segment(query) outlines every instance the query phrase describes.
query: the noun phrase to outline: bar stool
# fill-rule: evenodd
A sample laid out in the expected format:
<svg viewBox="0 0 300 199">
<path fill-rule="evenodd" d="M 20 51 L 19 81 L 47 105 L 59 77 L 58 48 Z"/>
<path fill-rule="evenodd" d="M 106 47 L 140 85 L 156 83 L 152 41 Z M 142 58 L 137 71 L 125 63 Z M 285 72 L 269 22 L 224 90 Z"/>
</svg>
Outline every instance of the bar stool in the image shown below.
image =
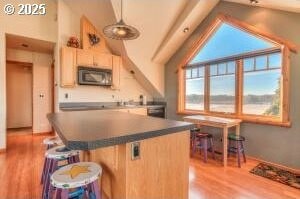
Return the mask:
<svg viewBox="0 0 300 199">
<path fill-rule="evenodd" d="M 59 168 L 59 167 L 74 163 L 79 162 L 79 151 L 74 150 L 70 150 L 63 145 L 61 146 L 57 146 L 50 149 L 46 151 L 45 155 L 45 159 L 46 165 L 44 170 L 43 171 L 42 176 L 41 183 L 44 184 L 43 189 L 43 194 L 42 192 L 43 199 L 47 199 L 49 198 L 50 178 L 51 174 Z"/>
<path fill-rule="evenodd" d="M 214 160 L 215 158 L 215 154 L 213 142 L 213 138 L 212 134 L 206 133 L 196 133 L 194 140 L 193 147 L 193 153 L 195 152 L 197 148 L 201 150 L 202 149 L 204 153 L 204 161 L 206 164 L 207 160 L 207 154 L 208 150 L 210 150 L 212 154 Z"/>
<path fill-rule="evenodd" d="M 63 144 L 61 140 L 58 136 L 53 136 L 55 137 L 50 137 L 46 138 L 43 140 L 43 144 L 47 146 L 47 150 L 48 150 L 53 147 L 56 146 L 61 145 Z M 43 168 L 43 172 L 41 178 L 41 184 L 43 184 L 44 180 L 45 173 L 46 169 L 47 160 L 45 157 Z"/>
<path fill-rule="evenodd" d="M 87 198 L 94 199 L 101 199 L 101 194 L 99 185 L 98 181 L 102 174 L 102 170 L 101 166 L 95 163 L 91 162 L 79 162 L 81 163 L 76 163 L 65 166 L 59 169 L 52 174 L 51 179 L 51 194 L 55 188 L 56 190 L 54 195 L 54 199 L 83 198 L 84 194 Z"/>
<path fill-rule="evenodd" d="M 63 144 L 61 139 L 57 136 L 53 136 L 55 137 L 50 137 L 46 138 L 43 140 L 43 144 L 47 146 L 47 150 L 57 145 L 59 145 Z"/>
<path fill-rule="evenodd" d="M 200 132 L 200 129 L 198 128 L 194 128 L 190 130 L 190 146 L 192 150 L 194 147 L 194 143 L 196 136 L 196 134 Z"/>
<path fill-rule="evenodd" d="M 240 156 L 241 152 L 243 156 L 244 163 L 246 163 L 246 159 L 245 152 L 243 144 L 244 140 L 245 142 L 245 137 L 239 135 L 233 134 L 229 134 L 228 137 L 229 142 L 228 145 L 228 158 L 231 152 L 232 153 L 238 154 L 237 155 L 238 167 L 241 167 Z"/>
</svg>

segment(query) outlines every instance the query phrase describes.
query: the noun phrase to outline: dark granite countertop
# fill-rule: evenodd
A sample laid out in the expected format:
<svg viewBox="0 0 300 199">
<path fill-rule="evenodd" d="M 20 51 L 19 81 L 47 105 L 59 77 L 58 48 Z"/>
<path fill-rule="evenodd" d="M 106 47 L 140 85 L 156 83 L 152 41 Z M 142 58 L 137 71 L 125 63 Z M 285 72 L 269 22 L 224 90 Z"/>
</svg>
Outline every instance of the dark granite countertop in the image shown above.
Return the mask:
<svg viewBox="0 0 300 199">
<path fill-rule="evenodd" d="M 87 150 L 110 146 L 117 145 L 164 135 L 178 132 L 188 130 L 194 127 L 194 125 L 190 123 L 163 119 L 128 113 L 108 110 L 96 110 L 92 111 L 75 111 L 49 114 L 48 118 L 51 124 L 62 140 L 65 145 L 70 149 Z"/>
</svg>

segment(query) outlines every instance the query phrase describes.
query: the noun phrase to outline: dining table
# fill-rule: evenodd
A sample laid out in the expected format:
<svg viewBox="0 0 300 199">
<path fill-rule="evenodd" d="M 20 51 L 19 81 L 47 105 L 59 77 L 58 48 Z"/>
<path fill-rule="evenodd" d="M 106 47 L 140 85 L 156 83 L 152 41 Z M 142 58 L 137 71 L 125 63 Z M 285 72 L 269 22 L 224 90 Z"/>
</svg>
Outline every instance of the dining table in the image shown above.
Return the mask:
<svg viewBox="0 0 300 199">
<path fill-rule="evenodd" d="M 235 119 L 219 117 L 203 115 L 193 115 L 189 116 L 183 117 L 184 121 L 194 123 L 199 128 L 203 126 L 213 127 L 222 129 L 223 137 L 222 141 L 223 143 L 223 166 L 225 167 L 227 166 L 228 146 L 228 134 L 229 128 L 235 127 L 235 133 L 240 136 L 240 125 L 242 121 L 241 119 Z"/>
</svg>

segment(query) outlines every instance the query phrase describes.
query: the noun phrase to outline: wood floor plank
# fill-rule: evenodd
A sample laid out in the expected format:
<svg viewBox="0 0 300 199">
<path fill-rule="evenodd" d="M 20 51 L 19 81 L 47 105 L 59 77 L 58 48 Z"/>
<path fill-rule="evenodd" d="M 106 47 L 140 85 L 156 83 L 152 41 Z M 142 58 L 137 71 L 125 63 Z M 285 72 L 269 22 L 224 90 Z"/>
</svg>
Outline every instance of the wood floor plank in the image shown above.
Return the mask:
<svg viewBox="0 0 300 199">
<path fill-rule="evenodd" d="M 201 157 L 196 156 L 190 160 L 189 198 L 192 199 L 300 199 L 300 190 L 251 174 L 248 172 L 260 162 L 249 159 L 246 164 L 242 164 L 242 168 L 238 168 L 234 158 L 229 158 L 227 168 L 223 167 L 220 161 L 216 161 L 209 159 L 207 164 L 204 164 Z M 42 140 L 49 135 L 44 135 L 34 136 L 30 133 L 10 133 L 8 137 L 8 149 L 6 153 L 0 154 L 0 199 L 41 199 L 41 186 L 39 182 L 42 168 L 45 149 L 42 144 Z"/>
</svg>

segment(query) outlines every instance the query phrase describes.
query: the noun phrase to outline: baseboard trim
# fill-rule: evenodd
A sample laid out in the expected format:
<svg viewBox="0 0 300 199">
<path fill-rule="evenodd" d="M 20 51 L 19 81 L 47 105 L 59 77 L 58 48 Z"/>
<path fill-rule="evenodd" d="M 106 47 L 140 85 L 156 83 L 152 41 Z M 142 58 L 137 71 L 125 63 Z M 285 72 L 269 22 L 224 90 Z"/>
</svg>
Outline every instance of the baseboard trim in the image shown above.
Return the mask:
<svg viewBox="0 0 300 199">
<path fill-rule="evenodd" d="M 300 174 L 300 169 L 297 169 L 289 167 L 275 163 L 264 160 L 250 156 L 247 156 L 247 158 L 258 161 L 259 162 L 265 163 L 279 168 L 289 171 L 293 173 L 295 173 Z"/>
<path fill-rule="evenodd" d="M 54 134 L 53 130 L 52 132 L 41 132 L 33 133 L 32 132 L 33 136 L 37 136 L 50 135 L 54 135 Z"/>
</svg>

